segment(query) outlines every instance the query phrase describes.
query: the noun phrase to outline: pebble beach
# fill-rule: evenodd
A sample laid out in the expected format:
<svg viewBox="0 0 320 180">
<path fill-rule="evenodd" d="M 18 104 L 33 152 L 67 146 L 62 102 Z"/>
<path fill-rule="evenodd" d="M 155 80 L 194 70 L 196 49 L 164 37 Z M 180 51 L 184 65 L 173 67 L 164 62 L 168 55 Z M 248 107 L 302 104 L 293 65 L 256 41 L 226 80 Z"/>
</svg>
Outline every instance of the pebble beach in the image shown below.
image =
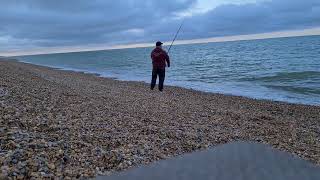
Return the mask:
<svg viewBox="0 0 320 180">
<path fill-rule="evenodd" d="M 166 86 L 163 93 L 156 90 L 151 91 L 148 84 L 141 82 L 120 81 L 91 74 L 62 70 L 14 61 L 0 60 L 0 179 L 28 179 L 51 178 L 59 179 L 90 178 L 100 175 L 107 175 L 141 165 L 191 152 L 196 151 L 239 140 L 256 142 L 270 145 L 275 148 L 292 154 L 320 166 L 320 106 L 293 104 L 264 100 L 257 100 L 244 97 L 202 92 L 178 87 Z"/>
</svg>

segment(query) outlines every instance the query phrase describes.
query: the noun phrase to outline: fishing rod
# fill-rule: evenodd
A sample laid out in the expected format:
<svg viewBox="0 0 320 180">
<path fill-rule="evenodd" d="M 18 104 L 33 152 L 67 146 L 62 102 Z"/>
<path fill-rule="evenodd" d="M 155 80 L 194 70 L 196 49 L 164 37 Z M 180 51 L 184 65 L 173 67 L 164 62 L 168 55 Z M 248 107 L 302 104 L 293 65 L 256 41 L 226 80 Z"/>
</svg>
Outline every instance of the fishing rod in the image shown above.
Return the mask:
<svg viewBox="0 0 320 180">
<path fill-rule="evenodd" d="M 173 40 L 169 48 L 167 53 L 169 54 L 171 48 L 173 44 L 177 37 L 177 36 L 181 29 L 185 19 L 184 18 L 178 30 L 175 35 Z"/>
</svg>

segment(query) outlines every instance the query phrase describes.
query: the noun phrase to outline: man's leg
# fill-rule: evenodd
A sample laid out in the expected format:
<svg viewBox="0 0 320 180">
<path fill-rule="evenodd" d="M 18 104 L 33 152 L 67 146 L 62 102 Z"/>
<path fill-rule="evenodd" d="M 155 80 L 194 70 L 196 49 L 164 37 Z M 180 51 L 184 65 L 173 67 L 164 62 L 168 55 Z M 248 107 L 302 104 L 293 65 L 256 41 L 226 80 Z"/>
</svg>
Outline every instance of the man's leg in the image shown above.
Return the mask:
<svg viewBox="0 0 320 180">
<path fill-rule="evenodd" d="M 153 69 L 152 72 L 151 88 L 151 90 L 153 90 L 156 84 L 157 76 L 156 69 Z"/>
<path fill-rule="evenodd" d="M 159 90 L 162 91 L 163 89 L 165 77 L 165 69 L 161 70 L 163 69 L 159 70 Z"/>
</svg>

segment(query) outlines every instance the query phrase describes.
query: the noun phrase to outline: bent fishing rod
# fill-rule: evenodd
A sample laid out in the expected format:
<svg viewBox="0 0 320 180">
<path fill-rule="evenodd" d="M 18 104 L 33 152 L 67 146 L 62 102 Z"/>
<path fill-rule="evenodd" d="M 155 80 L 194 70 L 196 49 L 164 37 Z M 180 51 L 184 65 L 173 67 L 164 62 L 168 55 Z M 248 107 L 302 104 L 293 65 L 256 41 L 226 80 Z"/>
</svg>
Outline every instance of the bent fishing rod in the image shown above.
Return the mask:
<svg viewBox="0 0 320 180">
<path fill-rule="evenodd" d="M 184 18 L 178 30 L 175 35 L 173 40 L 169 48 L 167 53 L 169 54 L 171 48 L 173 44 L 177 37 L 177 36 L 181 29 L 185 19 Z"/>
</svg>

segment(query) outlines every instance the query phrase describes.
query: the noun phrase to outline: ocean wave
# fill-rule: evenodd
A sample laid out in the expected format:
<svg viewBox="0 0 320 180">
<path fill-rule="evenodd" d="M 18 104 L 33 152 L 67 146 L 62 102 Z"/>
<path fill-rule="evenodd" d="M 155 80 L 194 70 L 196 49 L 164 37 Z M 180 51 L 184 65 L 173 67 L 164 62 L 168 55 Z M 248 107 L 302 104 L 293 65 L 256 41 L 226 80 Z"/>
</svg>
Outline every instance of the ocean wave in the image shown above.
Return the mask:
<svg viewBox="0 0 320 180">
<path fill-rule="evenodd" d="M 243 78 L 240 80 L 244 81 L 248 81 L 267 82 L 281 82 L 285 81 L 286 82 L 290 82 L 300 80 L 319 79 L 320 81 L 320 71 L 304 71 L 300 72 L 284 72 L 278 73 L 274 75 L 270 76 L 259 77 L 247 78 Z"/>
<path fill-rule="evenodd" d="M 309 95 L 313 94 L 316 95 L 320 95 L 320 88 L 316 88 L 302 87 L 291 86 L 281 85 L 265 85 L 265 87 L 274 89 L 279 90 L 295 93 Z"/>
</svg>

